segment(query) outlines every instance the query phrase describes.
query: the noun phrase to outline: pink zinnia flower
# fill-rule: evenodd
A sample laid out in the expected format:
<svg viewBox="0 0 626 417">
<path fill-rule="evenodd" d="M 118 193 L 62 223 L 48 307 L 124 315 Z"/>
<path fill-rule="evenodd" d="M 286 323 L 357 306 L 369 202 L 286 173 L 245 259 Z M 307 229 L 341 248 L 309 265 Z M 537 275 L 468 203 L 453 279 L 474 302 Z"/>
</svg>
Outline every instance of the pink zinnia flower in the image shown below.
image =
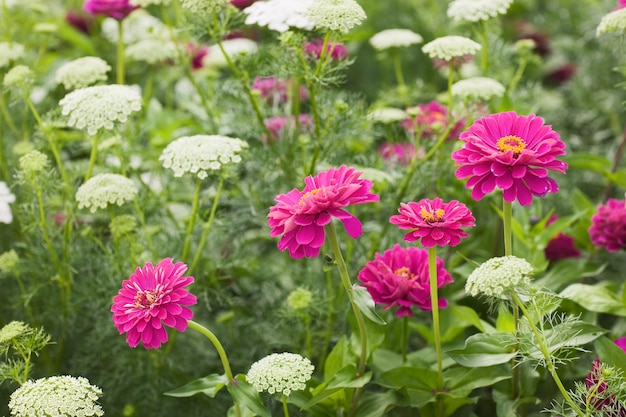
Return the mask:
<svg viewBox="0 0 626 417">
<path fill-rule="evenodd" d="M 459 136 L 465 142 L 464 147 L 452 153 L 452 157 L 459 167 L 456 172 L 457 179 L 469 178 L 465 186 L 472 189 L 472 198 L 478 201 L 497 187 L 503 190 L 503 197 L 506 202 L 518 200 L 521 205 L 531 205 L 532 196 L 543 196 L 549 192 L 558 192 L 557 182 L 548 176 L 548 171 L 565 172 L 567 164 L 555 158 L 565 154 L 565 144 L 559 139 L 559 135 L 538 116 L 520 116 L 512 111 L 494 114 L 478 120 Z"/>
<path fill-rule="evenodd" d="M 575 246 L 573 237 L 560 232 L 549 241 L 544 251 L 546 259 L 550 261 L 556 261 L 571 258 L 577 258 L 581 256 L 580 252 Z M 559 216 L 552 215 L 546 223 L 546 227 L 557 220 Z"/>
<path fill-rule="evenodd" d="M 193 316 L 192 310 L 186 307 L 197 303 L 195 295 L 189 293 L 184 287 L 195 281 L 193 277 L 183 275 L 188 267 L 182 262 L 172 263 L 172 258 L 165 258 L 155 266 L 151 263 L 146 263 L 142 269 L 138 267 L 128 280 L 123 281 L 121 289 L 113 299 L 113 304 L 111 308 L 113 315 L 112 319 L 120 334 L 126 333 L 126 339 L 129 346 L 136 347 L 141 341 L 146 349 L 155 349 L 168 340 L 165 326 L 172 327 L 182 332 L 186 330 L 189 321 Z"/>
<path fill-rule="evenodd" d="M 616 252 L 622 249 L 626 248 L 626 200 L 609 199 L 606 205 L 599 205 L 596 213 L 592 216 L 591 220 L 592 224 L 589 230 L 590 239 L 597 249 L 605 249 L 609 252 Z"/>
<path fill-rule="evenodd" d="M 191 59 L 191 65 L 194 70 L 200 69 L 204 67 L 204 59 L 209 55 L 210 51 L 209 47 L 206 45 L 196 45 L 190 42 L 187 45 L 187 51 Z"/>
<path fill-rule="evenodd" d="M 275 116 L 264 120 L 265 125 L 271 133 L 274 140 L 276 140 L 280 138 L 285 128 L 295 128 L 295 120 L 293 116 Z M 306 131 L 311 129 L 314 125 L 311 117 L 307 114 L 301 114 L 297 116 L 301 131 Z M 266 143 L 269 141 L 265 137 L 261 140 Z"/>
<path fill-rule="evenodd" d="M 371 181 L 359 178 L 361 174 L 353 168 L 343 165 L 338 168 L 332 168 L 316 175 L 305 178 L 305 186 L 303 190 L 293 189 L 289 193 L 278 195 L 275 199 L 277 204 L 271 207 L 268 216 L 268 223 L 271 228 L 271 237 L 282 235 L 277 247 L 282 251 L 288 249 L 292 258 L 317 257 L 325 239 L 324 226 L 330 223 L 333 217 L 338 218 L 343 224 L 349 236 L 356 238 L 362 234 L 362 226 L 359 220 L 343 208 L 350 205 L 367 203 L 379 201 L 379 196 L 370 192 L 373 185 Z"/>
<path fill-rule="evenodd" d="M 109 16 L 119 20 L 123 19 L 133 11 L 140 7 L 131 5 L 128 0 L 86 0 L 83 5 L 83 9 L 89 13 L 92 14 Z"/>
<path fill-rule="evenodd" d="M 415 145 L 409 142 L 393 143 L 387 143 L 389 142 L 379 145 L 378 153 L 382 159 L 391 164 L 407 165 L 411 163 L 416 157 Z M 423 152 L 420 148 L 420 153 L 423 157 Z"/>
<path fill-rule="evenodd" d="M 615 8 L 614 11 L 617 10 L 621 9 L 626 8 L 626 0 L 618 0 L 617 3 L 618 7 Z"/>
<path fill-rule="evenodd" d="M 435 139 L 445 131 L 448 127 L 449 112 L 447 107 L 436 101 L 432 101 L 424 104 L 419 104 L 413 108 L 407 109 L 407 112 L 414 114 L 417 113 L 414 117 L 409 117 L 399 124 L 412 135 L 415 136 L 419 134 L 420 138 L 429 139 Z M 465 120 L 463 119 L 457 121 L 448 134 L 447 139 L 452 140 L 458 139 L 460 133 L 465 124 Z"/>
<path fill-rule="evenodd" d="M 608 399 L 606 393 L 605 396 L 599 395 L 599 398 L 590 398 L 589 400 L 596 410 L 599 410 L 607 412 L 609 417 L 622 417 L 626 416 L 626 404 L 619 401 L 613 394 Z M 601 362 L 598 358 L 593 361 L 591 372 L 586 376 L 586 385 L 590 388 L 595 388 L 599 381 L 600 366 Z M 626 354 L 626 337 L 615 339 L 614 343 L 622 349 Z M 601 382 L 596 391 L 597 394 L 601 394 L 608 388 L 607 384 L 605 382 Z"/>
<path fill-rule="evenodd" d="M 445 203 L 439 197 L 433 200 L 423 199 L 418 202 L 401 203 L 398 215 L 391 216 L 390 221 L 401 229 L 411 230 L 404 237 L 405 241 L 413 242 L 421 239 L 421 243 L 426 249 L 435 246 L 455 246 L 459 244 L 461 239 L 469 236 L 461 227 L 474 227 L 475 219 L 468 208 L 462 203 L 455 200 Z"/>
<path fill-rule="evenodd" d="M 341 43 L 328 42 L 326 49 L 326 54 L 330 53 L 331 60 L 342 60 L 347 58 L 348 54 L 347 48 Z M 303 49 L 306 54 L 312 55 L 319 59 L 321 56 L 323 45 L 323 39 L 315 39 L 311 41 L 304 44 Z"/>
<path fill-rule="evenodd" d="M 289 80 L 280 80 L 275 77 L 256 77 L 253 82 L 252 89 L 258 91 L 264 99 L 265 99 L 271 104 L 277 104 L 286 102 L 288 98 L 289 86 Z M 300 100 L 305 100 L 307 97 L 307 92 L 306 88 L 303 84 L 300 88 Z"/>
<path fill-rule="evenodd" d="M 385 251 L 382 255 L 377 253 L 373 261 L 369 261 L 359 273 L 358 278 L 371 295 L 374 302 L 385 305 L 385 309 L 397 307 L 396 315 L 400 317 L 414 315 L 411 306 L 415 305 L 424 311 L 430 311 L 432 307 L 430 293 L 428 251 L 414 247 L 408 248 L 403 248 L 396 244 L 393 248 Z M 442 259 L 436 257 L 437 271 L 437 288 L 452 282 L 451 275 L 445 270 Z M 447 307 L 447 300 L 439 297 L 438 302 L 439 308 Z"/>
</svg>

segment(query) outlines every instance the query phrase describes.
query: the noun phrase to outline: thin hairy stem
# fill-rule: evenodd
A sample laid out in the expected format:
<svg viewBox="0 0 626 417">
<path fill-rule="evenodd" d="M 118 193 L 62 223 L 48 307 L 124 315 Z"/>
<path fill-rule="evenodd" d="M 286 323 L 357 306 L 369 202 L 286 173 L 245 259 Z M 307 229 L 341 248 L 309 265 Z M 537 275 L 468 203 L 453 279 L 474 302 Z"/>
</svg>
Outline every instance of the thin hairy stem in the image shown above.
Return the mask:
<svg viewBox="0 0 626 417">
<path fill-rule="evenodd" d="M 192 202 L 192 208 L 189 220 L 186 231 L 185 239 L 182 253 L 181 258 L 183 262 L 185 262 L 188 254 L 193 232 L 198 210 L 202 183 L 202 179 L 197 178 L 195 190 Z"/>
</svg>

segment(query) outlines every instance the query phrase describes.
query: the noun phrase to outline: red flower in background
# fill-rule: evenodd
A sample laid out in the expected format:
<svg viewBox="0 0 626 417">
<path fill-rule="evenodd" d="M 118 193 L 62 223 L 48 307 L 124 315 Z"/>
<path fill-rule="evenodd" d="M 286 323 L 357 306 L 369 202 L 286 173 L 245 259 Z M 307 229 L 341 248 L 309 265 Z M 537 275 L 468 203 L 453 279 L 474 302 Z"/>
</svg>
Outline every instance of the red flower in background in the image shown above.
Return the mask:
<svg viewBox="0 0 626 417">
<path fill-rule="evenodd" d="M 86 0 L 83 5 L 84 10 L 91 14 L 98 15 L 103 15 L 114 18 L 119 20 L 123 19 L 140 6 L 134 6 L 129 3 L 129 0 Z"/>
<path fill-rule="evenodd" d="M 419 104 L 415 107 L 407 109 L 407 113 L 416 113 L 415 117 L 408 117 L 399 124 L 412 135 L 415 136 L 419 134 L 421 138 L 430 139 L 435 139 L 449 128 L 449 112 L 447 107 L 435 100 L 425 104 Z M 456 122 L 447 135 L 447 140 L 454 140 L 458 139 L 459 135 L 465 124 L 465 120 L 463 119 Z"/>
</svg>

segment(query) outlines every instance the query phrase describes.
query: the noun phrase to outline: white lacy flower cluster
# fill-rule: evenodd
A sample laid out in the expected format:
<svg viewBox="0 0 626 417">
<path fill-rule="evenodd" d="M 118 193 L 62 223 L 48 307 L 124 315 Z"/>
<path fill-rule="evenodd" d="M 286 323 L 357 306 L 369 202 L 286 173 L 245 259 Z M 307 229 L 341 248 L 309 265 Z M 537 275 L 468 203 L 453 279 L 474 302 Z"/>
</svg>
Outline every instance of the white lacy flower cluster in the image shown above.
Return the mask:
<svg viewBox="0 0 626 417">
<path fill-rule="evenodd" d="M 473 296 L 481 294 L 499 298 L 505 298 L 505 293 L 509 291 L 524 287 L 530 285 L 530 277 L 534 271 L 532 266 L 524 259 L 513 256 L 505 256 L 492 258 L 486 261 L 473 271 L 467 279 L 465 288 L 466 292 Z"/>
<path fill-rule="evenodd" d="M 87 87 L 100 81 L 106 81 L 107 77 L 107 72 L 111 70 L 111 66 L 104 60 L 98 57 L 88 56 L 73 60 L 64 64 L 56 71 L 55 80 L 57 83 L 62 84 L 68 90 Z"/>
<path fill-rule="evenodd" d="M 180 0 L 180 3 L 183 8 L 187 9 L 193 13 L 201 15 L 209 14 L 214 12 L 218 12 L 225 8 L 231 2 L 228 0 Z"/>
<path fill-rule="evenodd" d="M 361 24 L 367 17 L 362 7 L 354 0 L 315 0 L 308 9 L 305 16 L 313 22 L 316 28 L 346 33 L 355 27 Z"/>
<path fill-rule="evenodd" d="M 167 28 L 162 21 L 142 9 L 137 9 L 121 21 L 122 25 L 124 42 L 128 45 L 144 39 L 157 38 L 162 39 L 168 32 Z M 101 28 L 103 36 L 112 43 L 117 43 L 119 38 L 119 29 L 118 27 L 119 21 L 113 18 L 107 18 L 103 20 Z"/>
<path fill-rule="evenodd" d="M 6 87 L 10 87 L 15 86 L 19 87 L 23 84 L 26 84 L 30 82 L 34 79 L 34 74 L 32 70 L 28 67 L 24 65 L 16 65 L 4 75 L 3 84 Z"/>
<path fill-rule="evenodd" d="M 422 51 L 427 54 L 430 58 L 450 61 L 454 58 L 459 57 L 463 57 L 467 55 L 473 55 L 481 49 L 481 45 L 478 43 L 466 37 L 454 35 L 451 35 L 437 38 L 423 46 Z"/>
<path fill-rule="evenodd" d="M 167 5 L 171 3 L 171 0 L 130 0 L 129 3 L 134 6 L 147 7 L 150 5 Z"/>
<path fill-rule="evenodd" d="M 179 51 L 177 46 L 173 41 L 153 38 L 140 40 L 128 46 L 125 51 L 125 56 L 131 61 L 141 61 L 153 65 L 160 62 L 175 61 L 179 55 Z"/>
<path fill-rule="evenodd" d="M 11 321 L 0 329 L 0 345 L 6 344 L 10 342 L 29 331 L 29 326 L 23 322 L 19 321 Z"/>
<path fill-rule="evenodd" d="M 513 2 L 513 0 L 454 0 L 448 5 L 447 16 L 456 21 L 463 21 L 474 22 L 486 20 L 506 13 L 508 9 Z"/>
<path fill-rule="evenodd" d="M 159 159 L 164 167 L 173 171 L 175 177 L 180 177 L 187 172 L 198 176 L 202 180 L 208 176 L 208 171 L 212 171 L 219 170 L 224 164 L 241 162 L 241 157 L 239 154 L 243 149 L 248 147 L 247 143 L 240 139 L 217 135 L 196 135 L 194 136 L 187 136 L 179 138 L 170 143 L 163 151 Z"/>
<path fill-rule="evenodd" d="M 297 391 L 302 390 L 306 387 L 306 383 L 311 378 L 314 368 L 309 359 L 293 353 L 276 353 L 265 357 L 254 363 L 252 365 L 246 376 L 246 380 L 259 392 L 266 391 L 271 394 L 278 393 L 289 396 L 292 391 Z"/>
<path fill-rule="evenodd" d="M 408 29 L 386 29 L 372 36 L 369 41 L 373 48 L 377 50 L 384 50 L 395 47 L 404 47 L 420 43 L 424 40 L 420 35 Z"/>
<path fill-rule="evenodd" d="M 258 46 L 256 42 L 250 39 L 244 38 L 235 38 L 222 41 L 222 46 L 225 52 L 231 60 L 237 59 L 238 56 L 242 56 L 248 54 L 252 54 L 257 52 Z M 202 63 L 203 66 L 224 67 L 228 65 L 226 57 L 220 48 L 216 45 L 210 47 L 210 52 L 203 58 Z"/>
<path fill-rule="evenodd" d="M 367 120 L 368 119 L 374 122 L 379 122 L 385 124 L 393 123 L 407 119 L 407 113 L 403 110 L 395 108 L 387 107 L 373 109 L 367 116 Z"/>
<path fill-rule="evenodd" d="M 54 376 L 35 380 L 30 380 L 26 382 L 12 394 L 8 405 L 13 417 L 79 417 L 103 416 L 104 412 L 97 402 L 103 392 L 96 386 L 91 385 L 85 377 L 59 376 Z"/>
<path fill-rule="evenodd" d="M 88 180 L 78 188 L 75 197 L 78 203 L 78 208 L 89 208 L 92 213 L 99 209 L 104 209 L 110 204 L 116 204 L 119 206 L 126 202 L 134 199 L 138 192 L 137 188 L 131 179 L 118 174 L 105 173 L 96 175 Z"/>
<path fill-rule="evenodd" d="M 15 61 L 23 56 L 25 52 L 24 46 L 18 43 L 14 42 L 11 43 L 7 42 L 0 42 L 0 68 L 8 66 L 11 61 Z"/>
<path fill-rule="evenodd" d="M 451 90 L 453 96 L 463 99 L 473 99 L 486 101 L 494 97 L 502 97 L 505 91 L 505 87 L 499 82 L 491 78 L 485 77 L 474 77 L 458 81 L 452 85 Z"/>
<path fill-rule="evenodd" d="M 0 182 L 0 223 L 10 224 L 13 220 L 13 216 L 9 204 L 14 202 L 16 197 L 10 191 L 8 187 L 5 182 Z"/>
<path fill-rule="evenodd" d="M 620 8 L 622 9 L 615 10 L 609 13 L 603 17 L 597 27 L 596 31 L 596 35 L 599 36 L 605 33 L 616 32 L 626 32 L 626 8 Z"/>
<path fill-rule="evenodd" d="M 37 150 L 33 150 L 22 156 L 19 160 L 19 165 L 20 169 L 24 174 L 29 175 L 33 175 L 43 170 L 48 166 L 49 161 L 48 156 Z"/>
<path fill-rule="evenodd" d="M 245 23 L 249 25 L 255 24 L 259 26 L 267 27 L 271 30 L 281 32 L 285 32 L 291 28 L 297 28 L 307 30 L 313 29 L 314 23 L 304 16 L 307 10 L 313 4 L 313 0 L 269 0 L 265 1 L 258 1 L 243 10 L 243 13 L 247 15 Z"/>
<path fill-rule="evenodd" d="M 59 103 L 62 108 L 62 115 L 69 116 L 67 126 L 86 130 L 90 135 L 94 135 L 101 129 L 110 130 L 114 128 L 115 122 L 124 123 L 128 121 L 128 117 L 131 113 L 141 110 L 142 98 L 136 88 L 130 86 L 113 84 L 115 85 L 95 86 L 78 89 L 66 95 Z"/>
</svg>

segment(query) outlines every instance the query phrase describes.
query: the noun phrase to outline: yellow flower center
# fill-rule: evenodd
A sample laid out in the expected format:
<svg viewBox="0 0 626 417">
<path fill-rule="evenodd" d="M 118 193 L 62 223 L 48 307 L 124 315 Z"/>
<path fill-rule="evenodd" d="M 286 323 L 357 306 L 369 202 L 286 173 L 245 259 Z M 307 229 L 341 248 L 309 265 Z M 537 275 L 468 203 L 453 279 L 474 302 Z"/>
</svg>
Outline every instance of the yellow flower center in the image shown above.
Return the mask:
<svg viewBox="0 0 626 417">
<path fill-rule="evenodd" d="M 320 190 L 320 188 L 319 188 L 312 190 L 302 195 L 300 201 L 299 199 L 299 204 L 304 204 L 304 199 L 305 199 L 310 196 L 313 195 L 317 194 Z"/>
<path fill-rule="evenodd" d="M 445 214 L 444 210 L 440 208 L 433 211 L 429 211 L 424 208 L 421 208 L 420 212 L 420 216 L 421 216 L 423 220 L 429 223 L 437 222 L 443 220 Z"/>
<path fill-rule="evenodd" d="M 152 304 L 156 301 L 157 297 L 156 291 L 148 290 L 146 291 L 142 291 L 137 293 L 134 298 L 135 302 L 134 306 L 137 308 L 144 308 L 142 309 L 150 308 Z"/>
<path fill-rule="evenodd" d="M 395 275 L 398 275 L 402 277 L 411 280 L 414 276 L 415 275 L 411 273 L 408 267 L 402 267 L 393 271 Z"/>
<path fill-rule="evenodd" d="M 513 151 L 514 155 L 517 156 L 526 148 L 526 144 L 520 137 L 512 135 L 508 135 L 503 137 L 498 140 L 497 144 L 498 150 L 502 152 Z"/>
</svg>

